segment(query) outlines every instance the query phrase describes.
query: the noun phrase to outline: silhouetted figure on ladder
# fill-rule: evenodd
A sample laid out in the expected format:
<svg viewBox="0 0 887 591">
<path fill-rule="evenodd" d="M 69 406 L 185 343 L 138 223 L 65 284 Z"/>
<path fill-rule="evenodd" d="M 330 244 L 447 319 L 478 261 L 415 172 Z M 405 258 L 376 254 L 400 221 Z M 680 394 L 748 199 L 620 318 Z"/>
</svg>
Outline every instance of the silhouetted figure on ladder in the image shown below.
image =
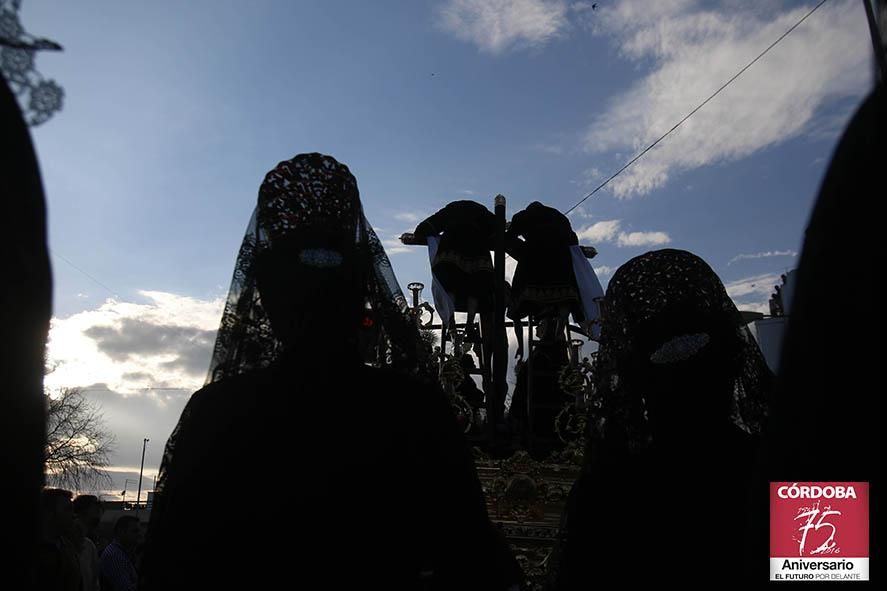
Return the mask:
<svg viewBox="0 0 887 591">
<path fill-rule="evenodd" d="M 493 327 L 492 323 L 494 278 L 491 253 L 496 221 L 495 215 L 481 204 L 468 200 L 453 201 L 419 224 L 413 234 L 417 239 L 440 238 L 436 254 L 432 263 L 432 272 L 451 300 L 454 311 L 467 313 L 466 334 L 469 342 L 479 342 L 474 322 L 476 315 L 480 314 L 483 337 L 483 367 L 490 369 L 493 349 L 492 342 Z M 449 319 L 441 318 L 445 324 Z"/>
<path fill-rule="evenodd" d="M 529 317 L 537 320 L 546 317 L 555 318 L 556 324 L 551 332 L 551 338 L 563 334 L 570 314 L 580 323 L 584 320 L 579 289 L 576 282 L 570 248 L 579 243 L 567 217 L 557 210 L 534 201 L 524 210 L 514 215 L 505 236 L 505 252 L 518 262 L 513 278 L 511 299 L 508 310 L 508 317 L 515 322 L 515 333 L 518 339 L 517 357 L 523 358 L 523 330 L 519 320 Z"/>
</svg>

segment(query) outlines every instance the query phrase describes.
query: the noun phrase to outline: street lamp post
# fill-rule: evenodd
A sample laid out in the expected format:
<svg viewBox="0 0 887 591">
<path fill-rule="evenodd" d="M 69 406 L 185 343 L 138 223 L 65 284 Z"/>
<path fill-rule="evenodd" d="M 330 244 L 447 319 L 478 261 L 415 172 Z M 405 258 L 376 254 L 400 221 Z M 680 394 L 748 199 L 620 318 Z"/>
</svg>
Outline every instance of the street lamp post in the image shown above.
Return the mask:
<svg viewBox="0 0 887 591">
<path fill-rule="evenodd" d="M 144 462 L 145 453 L 146 445 L 149 440 L 148 438 L 144 438 L 143 443 L 143 449 L 139 476 L 138 487 L 137 499 L 136 504 L 136 510 L 139 511 L 140 497 L 141 487 L 143 474 Z"/>
</svg>

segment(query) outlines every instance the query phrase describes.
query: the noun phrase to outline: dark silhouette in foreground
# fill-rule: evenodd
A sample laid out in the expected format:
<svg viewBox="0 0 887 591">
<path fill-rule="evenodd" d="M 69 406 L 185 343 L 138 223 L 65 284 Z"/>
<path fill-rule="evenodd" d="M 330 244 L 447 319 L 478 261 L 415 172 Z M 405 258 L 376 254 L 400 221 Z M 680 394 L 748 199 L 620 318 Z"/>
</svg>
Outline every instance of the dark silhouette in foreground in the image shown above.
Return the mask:
<svg viewBox="0 0 887 591">
<path fill-rule="evenodd" d="M 41 489 L 44 483 L 43 462 L 45 435 L 45 399 L 43 389 L 45 366 L 45 351 L 51 313 L 52 282 L 47 240 L 45 201 L 40 173 L 30 136 L 18 105 L 4 78 L 0 75 L 0 218 L 0 243 L 5 254 L 7 282 L 0 292 L 0 325 L 3 331 L 0 343 L 0 397 L 4 404 L 0 417 L 0 449 L 7 450 L 0 454 L 0 472 L 8 477 L 0 489 L 0 503 L 9 509 L 6 530 L 9 539 L 16 540 L 2 554 L 0 561 L 5 585 L 12 589 L 27 588 L 34 573 L 35 549 L 39 542 Z"/>
<path fill-rule="evenodd" d="M 447 400 L 439 388 L 401 371 L 365 366 L 359 349 L 361 318 L 368 305 L 383 310 L 382 324 L 415 326 L 406 316 L 398 284 L 381 280 L 391 266 L 362 210 L 355 179 L 344 165 L 325 155 L 306 154 L 281 163 L 266 176 L 253 217 L 242 246 L 207 385 L 192 396 L 166 448 L 149 529 L 143 589 L 266 588 L 297 585 L 324 588 L 504 589 L 521 578 L 513 558 L 490 522 L 471 454 Z M 391 327 L 390 334 L 400 334 L 402 351 L 412 350 L 404 332 Z M 402 302 L 403 319 L 395 317 Z"/>
<path fill-rule="evenodd" d="M 807 229 L 799 265 L 779 372 L 778 394 L 773 411 L 764 459 L 770 481 L 870 481 L 871 564 L 882 564 L 885 514 L 883 484 L 882 405 L 884 352 L 885 317 L 877 303 L 882 290 L 878 275 L 887 262 L 881 236 L 880 198 L 885 194 L 884 158 L 887 153 L 887 98 L 883 83 L 858 108 L 838 143 L 819 192 Z M 767 534 L 767 521 L 758 521 L 758 543 L 764 548 Z"/>
<path fill-rule="evenodd" d="M 133 591 L 137 588 L 138 580 L 136 552 L 141 538 L 141 528 L 139 519 L 134 515 L 124 515 L 118 518 L 114 526 L 114 532 L 112 542 L 103 550 L 100 562 L 100 573 L 101 589 L 108 591 Z"/>
<path fill-rule="evenodd" d="M 651 252 L 630 260 L 612 276 L 605 299 L 601 345 L 596 363 L 597 396 L 602 406 L 592 417 L 593 428 L 583 474 L 573 487 L 564 518 L 565 540 L 558 579 L 558 589 L 585 589 L 596 573 L 631 573 L 632 581 L 657 581 L 687 575 L 676 566 L 691 563 L 694 574 L 745 573 L 747 541 L 745 503 L 753 478 L 754 460 L 772 381 L 772 374 L 718 277 L 704 261 L 689 252 L 669 249 Z"/>
</svg>

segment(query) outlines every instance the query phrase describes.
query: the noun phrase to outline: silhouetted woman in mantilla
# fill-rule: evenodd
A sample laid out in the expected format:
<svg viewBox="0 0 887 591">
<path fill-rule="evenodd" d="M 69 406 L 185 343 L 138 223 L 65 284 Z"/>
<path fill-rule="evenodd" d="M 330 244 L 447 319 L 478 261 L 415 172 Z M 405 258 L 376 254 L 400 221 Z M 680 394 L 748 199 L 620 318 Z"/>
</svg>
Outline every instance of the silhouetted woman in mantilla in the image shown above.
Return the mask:
<svg viewBox="0 0 887 591">
<path fill-rule="evenodd" d="M 604 302 L 602 338 L 595 368 L 599 410 L 594 412 L 584 472 L 572 489 L 563 525 L 565 538 L 558 589 L 583 589 L 602 571 L 631 577 L 633 582 L 674 580 L 711 575 L 739 578 L 748 570 L 746 496 L 753 482 L 753 466 L 773 378 L 763 357 L 716 273 L 700 258 L 686 251 L 667 249 L 641 254 L 618 269 L 609 283 Z"/>
<path fill-rule="evenodd" d="M 492 529 L 471 455 L 445 397 L 439 389 L 406 373 L 420 343 L 386 256 L 363 213 L 355 179 L 346 167 L 329 156 L 307 153 L 281 163 L 266 176 L 242 246 L 216 344 L 207 386 L 193 395 L 167 445 L 152 514 L 144 566 L 143 588 L 155 590 L 213 588 L 480 588 L 503 589 L 520 577 L 515 563 Z M 361 318 L 369 303 L 395 342 L 402 370 L 366 367 L 358 347 Z"/>
</svg>

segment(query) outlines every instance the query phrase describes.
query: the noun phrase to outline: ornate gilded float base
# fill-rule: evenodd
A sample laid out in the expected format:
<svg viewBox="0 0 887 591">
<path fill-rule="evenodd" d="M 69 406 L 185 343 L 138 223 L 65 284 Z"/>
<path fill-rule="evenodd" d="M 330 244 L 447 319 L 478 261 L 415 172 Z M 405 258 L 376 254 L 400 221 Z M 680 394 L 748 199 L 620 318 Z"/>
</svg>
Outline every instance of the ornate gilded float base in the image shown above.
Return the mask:
<svg viewBox="0 0 887 591">
<path fill-rule="evenodd" d="M 569 449 L 538 462 L 525 451 L 519 451 L 507 459 L 495 460 L 475 447 L 476 467 L 486 496 L 488 512 L 492 520 L 500 527 L 527 576 L 532 589 L 542 589 L 552 574 L 555 566 L 552 552 L 558 539 L 561 517 L 570 489 L 580 473 L 581 455 Z"/>
</svg>

